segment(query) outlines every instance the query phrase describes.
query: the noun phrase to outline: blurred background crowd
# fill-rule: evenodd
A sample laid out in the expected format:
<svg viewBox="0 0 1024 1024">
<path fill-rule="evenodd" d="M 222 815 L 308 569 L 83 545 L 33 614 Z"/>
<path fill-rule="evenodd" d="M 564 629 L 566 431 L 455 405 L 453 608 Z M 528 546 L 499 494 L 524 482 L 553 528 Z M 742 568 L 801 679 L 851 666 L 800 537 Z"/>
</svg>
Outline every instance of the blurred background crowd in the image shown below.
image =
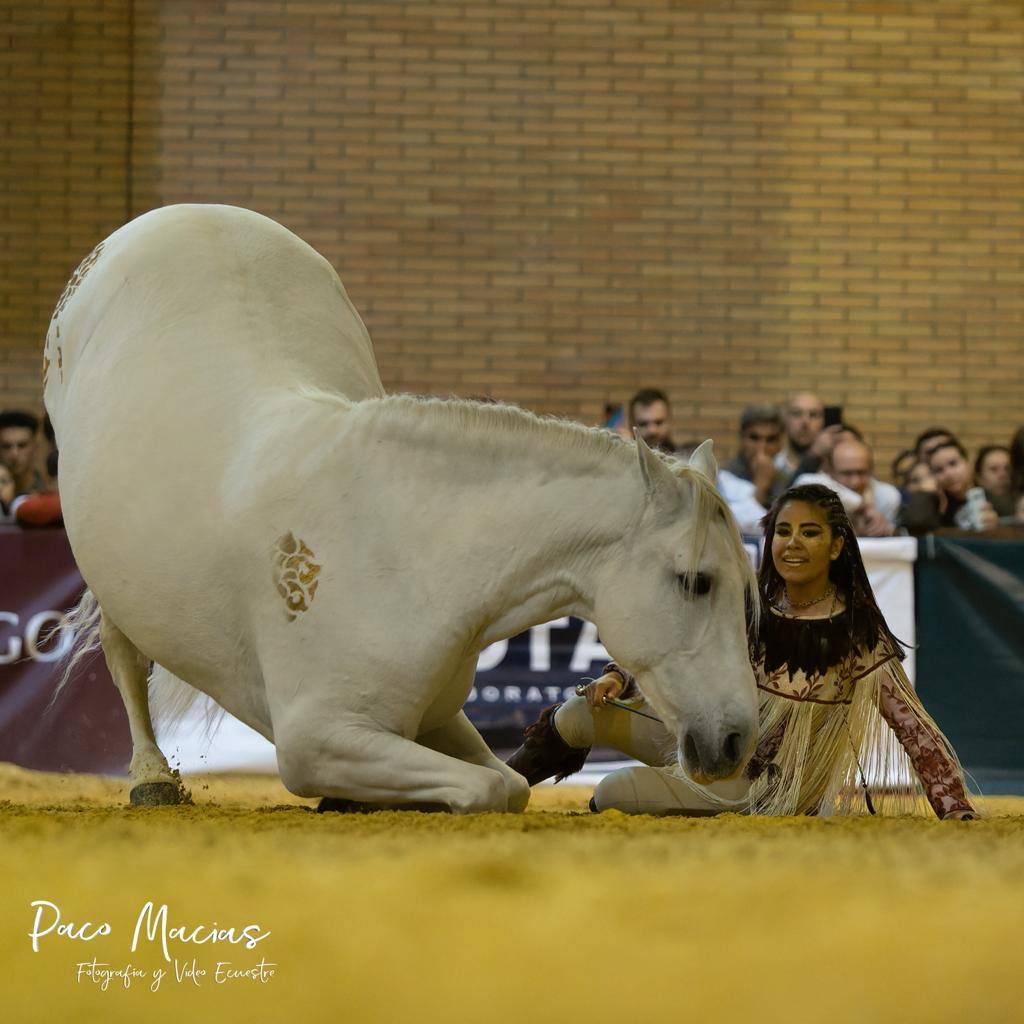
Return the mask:
<svg viewBox="0 0 1024 1024">
<path fill-rule="evenodd" d="M 727 458 L 720 462 L 718 485 L 745 536 L 758 536 L 761 520 L 774 500 L 790 486 L 820 482 L 838 493 L 860 537 L 919 535 L 946 528 L 977 531 L 1024 527 L 1024 425 L 1002 444 L 997 439 L 970 452 L 950 429 L 941 425 L 925 426 L 886 467 L 877 467 L 870 438 L 845 418 L 843 407 L 826 404 L 813 392 L 794 392 L 780 404 L 752 404 L 742 411 L 736 440 L 716 446 Z M 674 423 L 670 397 L 661 389 L 647 388 L 638 391 L 625 405 L 607 407 L 607 427 L 627 437 L 637 434 L 653 448 L 685 458 L 704 440 L 698 424 Z"/>
<path fill-rule="evenodd" d="M 781 404 L 752 404 L 742 410 L 736 439 L 715 438 L 720 468 L 717 483 L 744 536 L 758 536 L 768 507 L 790 486 L 821 482 L 838 493 L 860 537 L 918 536 L 943 529 L 993 532 L 1004 528 L 1014 533 L 1024 528 L 1024 425 L 1008 439 L 995 439 L 970 452 L 945 425 L 926 425 L 886 467 L 877 467 L 870 438 L 846 418 L 841 406 L 824 404 L 819 395 L 806 391 L 790 394 Z M 57 478 L 58 454 L 50 420 L 23 409 L 0 411 L 0 521 L 27 527 L 58 525 L 62 522 Z M 622 405 L 606 405 L 606 428 L 628 439 L 636 435 L 657 450 L 686 459 L 705 437 L 699 424 L 674 422 L 670 396 L 658 388 L 643 388 Z"/>
</svg>

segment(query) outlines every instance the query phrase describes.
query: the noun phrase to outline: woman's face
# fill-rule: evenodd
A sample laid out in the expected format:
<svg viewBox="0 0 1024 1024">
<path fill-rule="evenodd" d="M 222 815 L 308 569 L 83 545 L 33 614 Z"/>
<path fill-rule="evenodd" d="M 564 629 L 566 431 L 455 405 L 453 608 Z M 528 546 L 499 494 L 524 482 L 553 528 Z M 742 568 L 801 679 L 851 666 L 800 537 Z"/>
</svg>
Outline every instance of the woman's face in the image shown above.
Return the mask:
<svg viewBox="0 0 1024 1024">
<path fill-rule="evenodd" d="M 999 496 L 1009 495 L 1011 487 L 1011 465 L 1009 452 L 997 449 L 988 453 L 982 462 L 977 475 L 977 483 L 984 488 L 991 494 Z"/>
<path fill-rule="evenodd" d="M 776 521 L 771 554 L 776 569 L 786 583 L 804 585 L 820 582 L 825 587 L 831 562 L 840 555 L 843 544 L 842 536 L 833 536 L 824 510 L 815 505 L 800 501 L 792 501 L 785 504 L 780 511 Z"/>
<path fill-rule="evenodd" d="M 957 448 L 949 446 L 937 449 L 932 455 L 929 461 L 930 468 L 939 486 L 948 494 L 956 498 L 963 498 L 972 484 L 972 473 L 970 465 Z"/>
<path fill-rule="evenodd" d="M 13 476 L 7 466 L 0 464 L 0 499 L 5 505 L 9 505 L 15 496 L 15 482 Z"/>
</svg>

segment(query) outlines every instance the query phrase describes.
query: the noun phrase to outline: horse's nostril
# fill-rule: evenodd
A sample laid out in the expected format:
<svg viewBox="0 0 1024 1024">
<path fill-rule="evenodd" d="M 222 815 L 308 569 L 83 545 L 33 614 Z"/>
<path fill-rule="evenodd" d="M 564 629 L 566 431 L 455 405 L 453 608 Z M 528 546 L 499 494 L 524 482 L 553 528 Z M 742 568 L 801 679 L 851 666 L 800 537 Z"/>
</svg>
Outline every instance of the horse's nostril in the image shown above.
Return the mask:
<svg viewBox="0 0 1024 1024">
<path fill-rule="evenodd" d="M 701 764 L 695 740 L 691 734 L 687 733 L 684 739 L 684 752 L 686 761 L 695 768 L 699 769 Z"/>
<path fill-rule="evenodd" d="M 742 751 L 741 733 L 737 732 L 732 732 L 726 738 L 724 744 L 724 753 L 727 764 L 736 764 L 740 759 Z"/>
</svg>

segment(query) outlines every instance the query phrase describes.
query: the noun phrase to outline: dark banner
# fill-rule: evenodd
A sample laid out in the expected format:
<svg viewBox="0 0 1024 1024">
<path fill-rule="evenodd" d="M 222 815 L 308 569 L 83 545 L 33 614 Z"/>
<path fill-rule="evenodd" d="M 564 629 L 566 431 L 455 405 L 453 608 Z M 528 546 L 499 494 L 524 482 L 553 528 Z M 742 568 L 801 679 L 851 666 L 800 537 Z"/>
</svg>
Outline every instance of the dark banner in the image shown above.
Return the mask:
<svg viewBox="0 0 1024 1024">
<path fill-rule="evenodd" d="M 929 536 L 921 539 L 916 566 L 916 595 L 918 630 L 918 691 L 966 765 L 992 779 L 1004 773 L 1024 773 L 1024 544 L 1018 542 Z"/>
<path fill-rule="evenodd" d="M 56 665 L 72 638 L 55 630 L 64 610 L 75 606 L 84 588 L 63 530 L 25 530 L 15 527 L 0 527 L 0 759 L 38 770 L 125 773 L 131 753 L 126 714 L 100 653 L 87 659 L 47 713 L 59 674 Z"/>
<path fill-rule="evenodd" d="M 475 684 L 466 705 L 467 716 L 485 733 L 506 731 L 514 735 L 533 722 L 542 708 L 571 696 L 581 677 L 597 676 L 610 658 L 598 639 L 595 626 L 576 618 L 562 618 L 543 625 L 533 627 L 525 633 L 488 647 L 479 657 Z"/>
</svg>

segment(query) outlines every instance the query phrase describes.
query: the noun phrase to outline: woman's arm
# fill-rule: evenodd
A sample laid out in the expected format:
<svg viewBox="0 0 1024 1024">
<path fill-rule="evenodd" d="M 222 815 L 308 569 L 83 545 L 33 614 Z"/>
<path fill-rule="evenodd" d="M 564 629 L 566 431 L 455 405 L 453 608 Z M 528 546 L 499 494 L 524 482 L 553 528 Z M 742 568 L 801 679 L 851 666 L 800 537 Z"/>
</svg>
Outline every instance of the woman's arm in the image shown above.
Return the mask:
<svg viewBox="0 0 1024 1024">
<path fill-rule="evenodd" d="M 882 668 L 879 696 L 879 711 L 905 750 L 923 786 L 930 804 L 940 819 L 975 817 L 977 812 L 968 799 L 962 775 L 954 757 L 950 756 L 946 742 L 916 699 L 909 700 L 900 692 L 901 688 L 888 665 Z"/>
<path fill-rule="evenodd" d="M 745 769 L 745 776 L 751 780 L 756 780 L 768 769 L 778 751 L 784 737 L 786 728 L 786 721 L 780 721 L 769 734 L 761 738 L 755 751 Z"/>
</svg>

